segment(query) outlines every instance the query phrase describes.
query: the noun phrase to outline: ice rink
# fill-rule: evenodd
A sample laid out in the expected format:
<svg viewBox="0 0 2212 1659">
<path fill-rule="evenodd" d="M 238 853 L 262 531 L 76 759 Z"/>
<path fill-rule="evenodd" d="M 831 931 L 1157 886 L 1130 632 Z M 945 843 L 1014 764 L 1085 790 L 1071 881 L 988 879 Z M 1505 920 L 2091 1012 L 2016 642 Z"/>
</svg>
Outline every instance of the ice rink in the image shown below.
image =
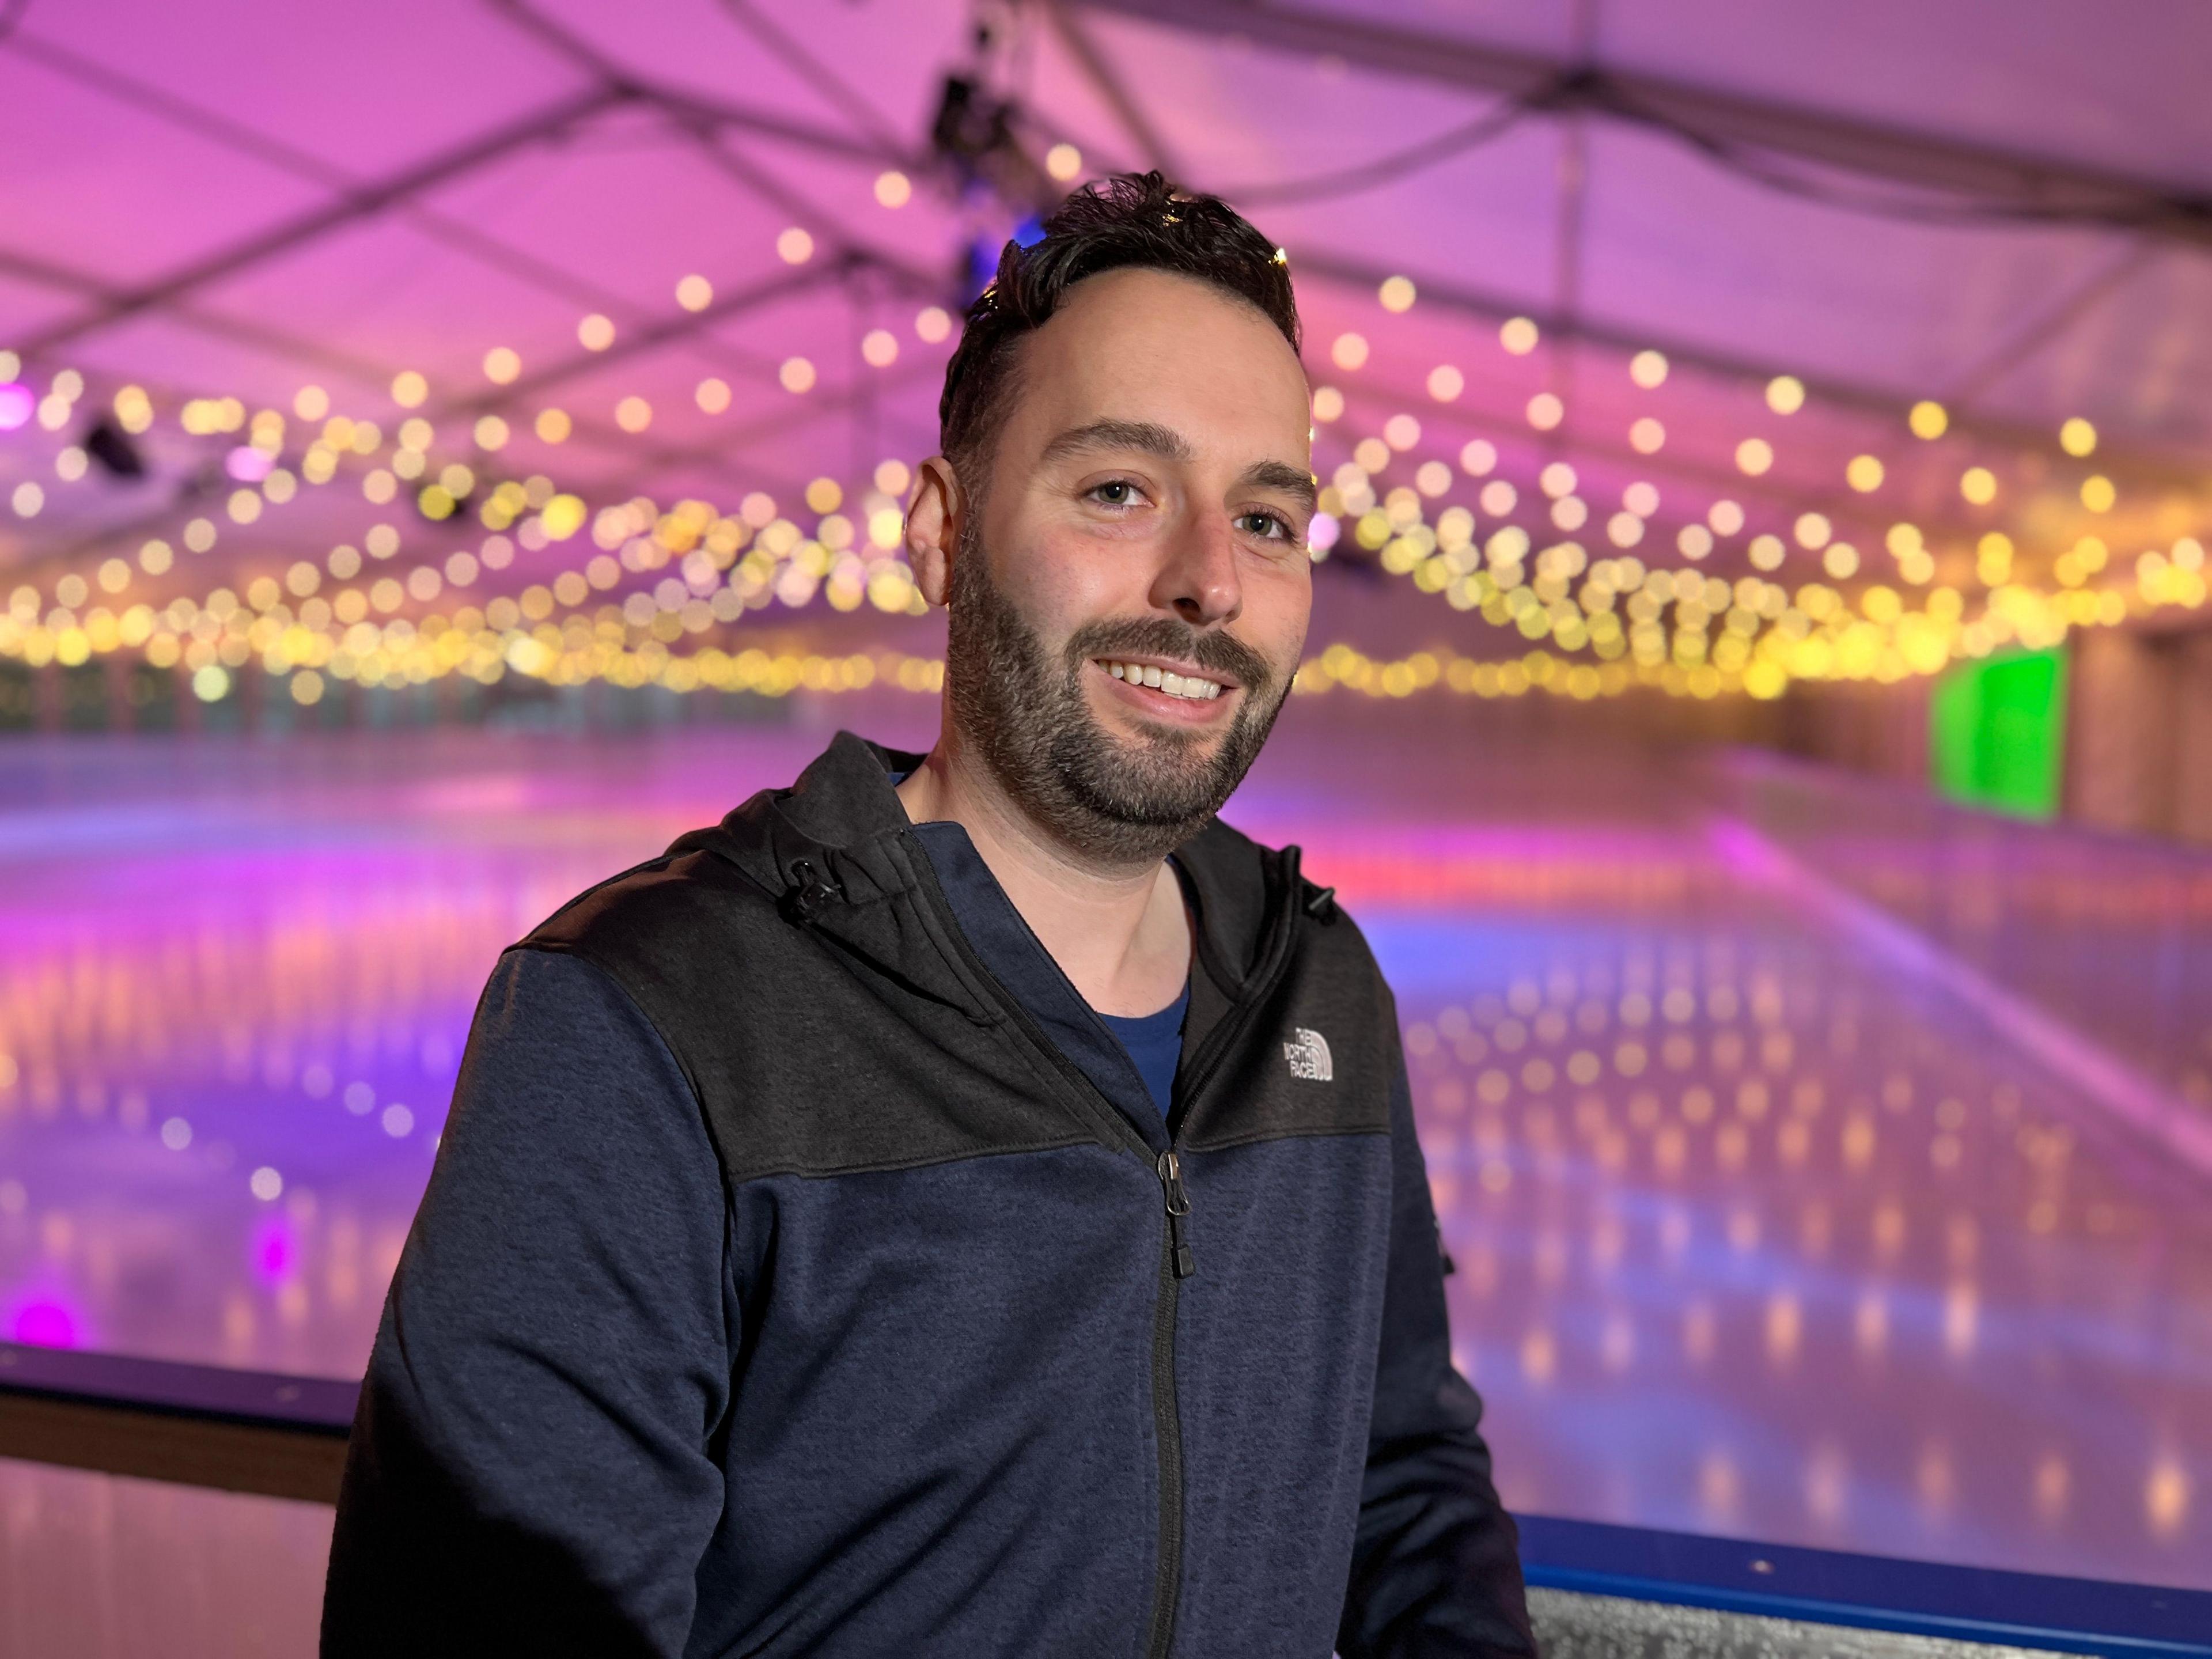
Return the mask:
<svg viewBox="0 0 2212 1659">
<path fill-rule="evenodd" d="M 1486 744 L 1304 728 L 1295 715 L 1225 816 L 1268 841 L 1295 841 L 1364 927 L 1395 987 L 1446 1247 L 1455 1348 L 1484 1395 L 1503 1493 L 1522 1511 L 1984 1565 L 2212 1589 L 2212 1119 L 2203 1028 L 2212 859 L 1998 821 L 1767 761 L 1522 740 Z M 599 737 L 458 731 L 264 742 L 26 741 L 0 839 L 0 1336 L 310 1376 L 357 1376 L 441 1129 L 476 995 L 499 950 L 576 890 L 799 769 L 827 730 L 705 726 Z M 153 1539 L 177 1589 L 132 1598 L 149 1620 L 235 1579 L 282 1646 L 313 1623 L 329 1511 L 0 1462 L 0 1510 L 24 1583 L 0 1585 L 0 1605 L 62 1607 L 68 1585 Z M 909 708 L 854 722 L 914 739 Z"/>
</svg>

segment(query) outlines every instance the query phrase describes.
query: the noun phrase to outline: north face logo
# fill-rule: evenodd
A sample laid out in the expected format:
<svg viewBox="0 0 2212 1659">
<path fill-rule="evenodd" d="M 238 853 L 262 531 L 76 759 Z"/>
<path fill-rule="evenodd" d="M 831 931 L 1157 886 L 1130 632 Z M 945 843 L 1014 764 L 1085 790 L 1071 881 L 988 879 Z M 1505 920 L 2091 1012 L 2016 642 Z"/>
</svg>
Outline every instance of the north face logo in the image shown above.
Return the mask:
<svg viewBox="0 0 2212 1659">
<path fill-rule="evenodd" d="M 1284 1051 L 1291 1075 L 1298 1079 L 1327 1082 L 1333 1080 L 1333 1064 L 1328 1043 L 1319 1032 L 1305 1028 L 1296 1028 L 1293 1041 L 1284 1042 Z"/>
</svg>

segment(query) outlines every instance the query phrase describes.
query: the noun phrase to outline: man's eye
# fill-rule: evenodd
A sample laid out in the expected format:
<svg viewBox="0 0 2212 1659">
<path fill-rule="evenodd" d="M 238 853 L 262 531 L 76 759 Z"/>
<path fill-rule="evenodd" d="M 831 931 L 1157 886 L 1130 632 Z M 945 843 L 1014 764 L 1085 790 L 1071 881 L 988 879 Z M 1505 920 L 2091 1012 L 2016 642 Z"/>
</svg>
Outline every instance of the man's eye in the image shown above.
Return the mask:
<svg viewBox="0 0 2212 1659">
<path fill-rule="evenodd" d="M 1241 515 L 1236 522 L 1248 532 L 1271 539 L 1287 539 L 1291 532 L 1286 522 L 1275 514 L 1261 512 L 1254 512 Z"/>
<path fill-rule="evenodd" d="M 1125 480 L 1112 480 L 1094 487 L 1090 493 L 1094 498 L 1109 506 L 1131 505 L 1138 495 L 1134 485 Z"/>
</svg>

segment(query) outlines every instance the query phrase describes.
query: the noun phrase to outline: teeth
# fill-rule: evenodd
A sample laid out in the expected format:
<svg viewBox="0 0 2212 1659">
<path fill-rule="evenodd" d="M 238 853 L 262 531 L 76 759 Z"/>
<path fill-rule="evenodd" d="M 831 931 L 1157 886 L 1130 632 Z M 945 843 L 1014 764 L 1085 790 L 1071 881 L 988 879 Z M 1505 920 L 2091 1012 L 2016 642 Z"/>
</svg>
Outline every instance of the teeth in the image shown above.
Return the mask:
<svg viewBox="0 0 2212 1659">
<path fill-rule="evenodd" d="M 1164 694 L 1194 701 L 1211 701 L 1218 697 L 1223 688 L 1218 683 L 1146 665 L 1108 661 L 1103 665 L 1112 677 L 1132 684 L 1140 684 L 1161 690 Z"/>
</svg>

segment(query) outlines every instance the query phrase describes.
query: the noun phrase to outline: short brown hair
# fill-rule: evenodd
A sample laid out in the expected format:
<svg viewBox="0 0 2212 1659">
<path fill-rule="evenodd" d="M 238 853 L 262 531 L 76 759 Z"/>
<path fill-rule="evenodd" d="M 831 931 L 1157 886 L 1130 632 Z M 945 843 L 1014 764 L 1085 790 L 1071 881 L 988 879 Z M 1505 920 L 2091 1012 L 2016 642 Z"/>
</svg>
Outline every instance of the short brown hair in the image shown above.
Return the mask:
<svg viewBox="0 0 2212 1659">
<path fill-rule="evenodd" d="M 1076 283 L 1121 267 L 1158 270 L 1195 279 L 1253 306 L 1274 325 L 1296 353 L 1303 336 L 1285 254 L 1273 242 L 1218 197 L 1182 194 L 1158 172 L 1106 176 L 1076 191 L 1042 222 L 1043 237 L 1027 247 L 1010 240 L 1002 251 L 995 276 L 966 313 L 962 338 L 948 365 L 939 405 L 940 449 L 963 474 L 972 474 L 1001 424 L 1015 376 L 1019 342 L 1054 316 Z M 979 476 L 963 476 L 971 490 L 981 483 Z"/>
</svg>

